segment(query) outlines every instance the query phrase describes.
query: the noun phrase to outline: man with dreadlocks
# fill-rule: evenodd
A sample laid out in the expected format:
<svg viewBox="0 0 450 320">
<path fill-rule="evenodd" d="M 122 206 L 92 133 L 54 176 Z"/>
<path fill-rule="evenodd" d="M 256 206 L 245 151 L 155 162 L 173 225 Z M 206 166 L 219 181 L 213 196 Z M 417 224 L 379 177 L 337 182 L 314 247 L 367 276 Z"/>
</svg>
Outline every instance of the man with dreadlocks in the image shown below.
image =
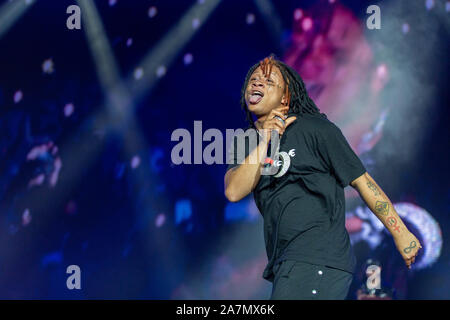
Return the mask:
<svg viewBox="0 0 450 320">
<path fill-rule="evenodd" d="M 230 151 L 229 164 L 225 177 L 225 196 L 232 202 L 239 201 L 252 192 L 257 206 L 264 219 L 264 236 L 268 261 L 262 277 L 273 283 L 271 299 L 345 299 L 352 281 L 356 261 L 345 226 L 345 207 L 344 188 L 349 185 L 356 189 L 367 205 L 391 233 L 395 243 L 406 264 L 410 268 L 421 246 L 420 242 L 407 228 L 396 212 L 390 200 L 367 172 L 364 166 L 347 142 L 340 129 L 321 112 L 307 94 L 304 83 L 298 73 L 282 62 L 271 56 L 250 68 L 243 86 L 241 102 L 252 130 L 258 133 L 254 148 L 250 148 L 249 135 L 245 135 L 245 161 L 238 161 L 237 135 Z M 274 152 L 274 156 L 267 157 L 271 141 L 278 145 L 278 151 Z M 263 173 L 268 166 L 276 169 L 274 174 Z"/>
</svg>

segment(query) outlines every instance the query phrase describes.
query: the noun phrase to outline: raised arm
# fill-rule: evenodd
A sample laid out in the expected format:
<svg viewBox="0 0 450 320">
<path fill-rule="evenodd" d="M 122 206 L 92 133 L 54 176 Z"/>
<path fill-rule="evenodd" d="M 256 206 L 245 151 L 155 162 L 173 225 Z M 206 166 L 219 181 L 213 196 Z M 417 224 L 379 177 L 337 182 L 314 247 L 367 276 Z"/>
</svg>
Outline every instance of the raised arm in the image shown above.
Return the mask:
<svg viewBox="0 0 450 320">
<path fill-rule="evenodd" d="M 414 262 L 420 248 L 422 248 L 419 241 L 407 228 L 397 213 L 390 200 L 369 174 L 367 171 L 365 173 L 350 183 L 350 185 L 356 189 L 366 204 L 389 231 L 393 237 L 398 250 L 402 256 L 408 268 L 411 268 L 411 264 Z"/>
<path fill-rule="evenodd" d="M 225 195 L 228 200 L 232 202 L 238 202 L 250 193 L 251 193 L 258 183 L 260 178 L 262 165 L 261 159 L 267 154 L 268 142 L 261 140 L 257 147 L 250 153 L 243 163 L 236 167 L 230 169 L 226 172 L 224 181 L 225 183 Z"/>
<path fill-rule="evenodd" d="M 263 160 L 266 156 L 272 130 L 277 130 L 281 136 L 288 126 L 295 121 L 296 117 L 290 117 L 286 119 L 286 115 L 289 108 L 290 107 L 282 105 L 272 110 L 264 120 L 260 126 L 262 138 L 256 148 L 250 152 L 250 153 L 242 164 L 227 171 L 224 179 L 225 189 L 225 195 L 228 200 L 232 202 L 238 202 L 254 190 L 260 179 Z M 276 116 L 285 119 L 284 125 L 278 120 L 274 118 Z"/>
</svg>

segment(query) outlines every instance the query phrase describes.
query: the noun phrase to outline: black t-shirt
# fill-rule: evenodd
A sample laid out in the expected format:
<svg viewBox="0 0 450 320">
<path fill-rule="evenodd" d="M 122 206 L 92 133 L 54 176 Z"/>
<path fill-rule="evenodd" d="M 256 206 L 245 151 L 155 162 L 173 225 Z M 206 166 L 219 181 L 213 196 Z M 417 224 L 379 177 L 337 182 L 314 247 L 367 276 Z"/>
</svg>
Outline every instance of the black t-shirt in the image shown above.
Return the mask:
<svg viewBox="0 0 450 320">
<path fill-rule="evenodd" d="M 268 261 L 262 277 L 273 283 L 272 267 L 280 261 L 288 259 L 329 266 L 354 273 L 356 261 L 345 226 L 345 204 L 344 189 L 351 182 L 365 173 L 366 169 L 337 126 L 329 120 L 319 115 L 301 115 L 287 128 L 280 141 L 279 150 L 278 175 L 262 175 L 253 193 L 256 204 L 264 219 L 264 237 Z M 228 169 L 239 165 L 236 155 L 237 145 L 236 136 L 229 151 Z M 249 154 L 249 140 L 246 136 L 245 157 Z"/>
</svg>

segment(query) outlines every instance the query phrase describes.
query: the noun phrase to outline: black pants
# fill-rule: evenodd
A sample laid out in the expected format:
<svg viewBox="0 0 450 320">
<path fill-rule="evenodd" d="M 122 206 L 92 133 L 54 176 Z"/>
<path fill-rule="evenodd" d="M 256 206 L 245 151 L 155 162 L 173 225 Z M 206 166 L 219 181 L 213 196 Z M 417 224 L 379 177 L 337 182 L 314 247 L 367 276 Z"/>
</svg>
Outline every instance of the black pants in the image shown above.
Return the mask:
<svg viewBox="0 0 450 320">
<path fill-rule="evenodd" d="M 344 300 L 348 293 L 353 277 L 352 273 L 337 269 L 325 266 L 317 265 L 291 260 L 285 260 L 275 265 L 273 269 L 275 276 L 270 300 Z"/>
</svg>

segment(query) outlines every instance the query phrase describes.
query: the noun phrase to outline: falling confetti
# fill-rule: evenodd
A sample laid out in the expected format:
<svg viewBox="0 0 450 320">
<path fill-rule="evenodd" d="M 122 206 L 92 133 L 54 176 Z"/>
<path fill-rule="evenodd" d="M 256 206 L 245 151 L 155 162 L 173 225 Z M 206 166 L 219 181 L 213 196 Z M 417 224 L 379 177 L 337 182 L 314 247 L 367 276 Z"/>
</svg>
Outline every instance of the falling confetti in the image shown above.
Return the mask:
<svg viewBox="0 0 450 320">
<path fill-rule="evenodd" d="M 431 10 L 434 6 L 434 0 L 426 0 L 425 2 L 425 6 L 427 10 Z"/>
<path fill-rule="evenodd" d="M 116 0 L 109 0 L 109 6 L 113 6 L 118 2 Z"/>
<path fill-rule="evenodd" d="M 14 97 L 14 102 L 17 103 L 21 101 L 23 97 L 23 94 L 21 90 L 19 90 L 15 92 Z"/>
<path fill-rule="evenodd" d="M 131 160 L 131 164 L 130 162 L 131 168 L 135 169 L 136 168 L 140 165 L 140 162 L 141 160 L 139 156 L 134 156 Z"/>
<path fill-rule="evenodd" d="M 69 103 L 64 106 L 64 116 L 67 117 L 71 116 L 72 115 L 74 111 L 74 107 L 73 103 Z"/>
<path fill-rule="evenodd" d="M 151 18 L 155 17 L 157 13 L 157 8 L 154 6 L 153 6 L 149 8 L 148 12 L 148 16 Z"/>
<path fill-rule="evenodd" d="M 404 23 L 402 26 L 402 32 L 405 34 L 409 32 L 410 28 L 409 24 L 408 23 Z"/>
<path fill-rule="evenodd" d="M 165 219 L 165 214 L 163 213 L 161 213 L 156 217 L 155 222 L 156 227 L 160 227 L 165 223 L 166 217 Z"/>
<path fill-rule="evenodd" d="M 300 9 L 296 9 L 294 12 L 294 18 L 295 20 L 299 20 L 301 19 L 303 15 L 303 11 Z"/>
<path fill-rule="evenodd" d="M 160 77 L 164 76 L 166 73 L 166 67 L 164 66 L 159 66 L 156 71 L 157 76 Z"/>
<path fill-rule="evenodd" d="M 62 164 L 61 157 L 60 159 L 59 157 L 55 159 L 53 164 L 54 168 L 54 169 L 50 176 L 49 183 L 51 187 L 54 187 L 56 184 L 58 180 L 60 169 L 61 171 Z"/>
<path fill-rule="evenodd" d="M 184 64 L 187 65 L 191 64 L 193 61 L 193 55 L 190 53 L 186 53 L 183 58 Z"/>
<path fill-rule="evenodd" d="M 42 68 L 43 72 L 49 74 L 53 73 L 54 69 L 54 64 L 52 59 L 51 58 L 46 60 L 42 63 Z"/>
<path fill-rule="evenodd" d="M 447 12 L 450 12 L 450 2 L 449 1 L 447 2 L 446 3 L 445 7 Z"/>
<path fill-rule="evenodd" d="M 30 188 L 34 186 L 42 185 L 45 180 L 45 174 L 41 173 L 43 174 L 40 174 L 34 178 L 30 180 L 28 184 L 28 188 Z"/>
<path fill-rule="evenodd" d="M 27 161 L 32 160 L 34 160 L 38 158 L 45 158 L 47 153 L 49 149 L 49 146 L 46 144 L 42 144 L 32 148 L 27 155 Z"/>
<path fill-rule="evenodd" d="M 31 222 L 32 218 L 29 210 L 28 208 L 26 209 L 25 210 L 22 215 L 22 225 L 25 226 L 26 226 Z"/>
<path fill-rule="evenodd" d="M 196 18 L 192 20 L 192 25 L 193 29 L 197 29 L 198 28 L 200 24 L 200 20 L 197 18 Z"/>
<path fill-rule="evenodd" d="M 141 79 L 143 75 L 143 73 L 144 73 L 142 68 L 137 68 L 136 70 L 135 68 L 134 74 L 134 78 L 137 80 Z"/>
<path fill-rule="evenodd" d="M 246 17 L 246 23 L 249 24 L 249 25 L 254 23 L 255 21 L 255 15 L 252 13 L 248 13 Z"/>
<path fill-rule="evenodd" d="M 133 43 L 133 39 L 132 38 L 128 38 L 126 43 L 127 47 L 130 47 L 132 44 Z"/>
</svg>

